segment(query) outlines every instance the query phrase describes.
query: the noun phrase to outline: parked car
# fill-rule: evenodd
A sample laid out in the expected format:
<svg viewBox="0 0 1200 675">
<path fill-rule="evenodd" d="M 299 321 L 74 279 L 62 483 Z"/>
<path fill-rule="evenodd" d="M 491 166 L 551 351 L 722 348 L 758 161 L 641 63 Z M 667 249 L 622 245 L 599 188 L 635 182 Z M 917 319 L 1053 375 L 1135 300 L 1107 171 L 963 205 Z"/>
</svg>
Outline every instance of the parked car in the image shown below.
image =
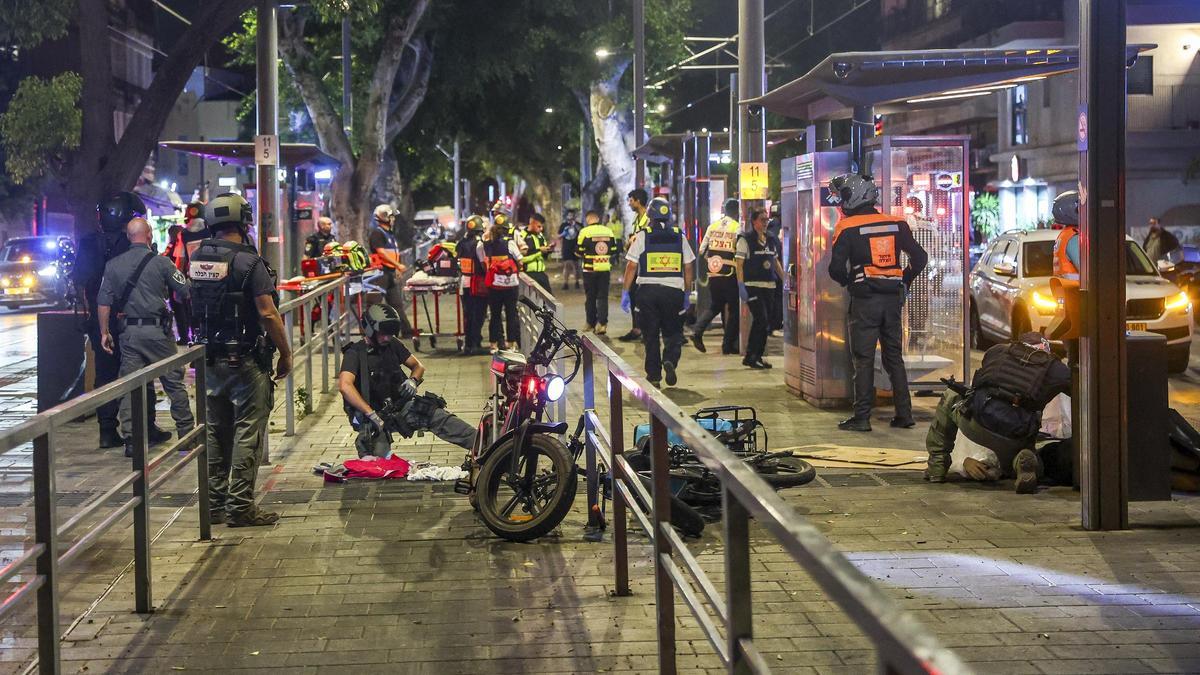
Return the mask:
<svg viewBox="0 0 1200 675">
<path fill-rule="evenodd" d="M 972 271 L 970 278 L 970 321 L 973 348 L 983 349 L 994 342 L 1007 340 L 1026 331 L 1044 331 L 1053 319 L 1058 305 L 1048 285 L 1053 272 L 1053 244 L 1059 233 L 1055 229 L 1006 232 L 991 243 Z M 1156 266 L 1132 238 L 1126 237 L 1126 308 L 1128 327 L 1132 330 L 1144 330 L 1164 334 L 1168 343 L 1168 370 L 1173 373 L 1183 372 L 1188 367 L 1193 324 L 1191 299 L 1177 285 L 1161 276 Z"/>
<path fill-rule="evenodd" d="M 1164 277 L 1176 284 L 1192 299 L 1193 303 L 1200 297 L 1200 247 L 1193 245 L 1183 245 L 1156 263 L 1157 267 Z M 1193 323 L 1200 322 L 1200 312 L 1193 311 Z"/>
<path fill-rule="evenodd" d="M 74 260 L 74 247 L 70 238 L 57 236 L 37 236 L 10 238 L 0 250 L 0 305 L 12 309 L 33 305 L 51 305 L 65 308 L 69 303 L 72 292 L 69 276 Z"/>
</svg>

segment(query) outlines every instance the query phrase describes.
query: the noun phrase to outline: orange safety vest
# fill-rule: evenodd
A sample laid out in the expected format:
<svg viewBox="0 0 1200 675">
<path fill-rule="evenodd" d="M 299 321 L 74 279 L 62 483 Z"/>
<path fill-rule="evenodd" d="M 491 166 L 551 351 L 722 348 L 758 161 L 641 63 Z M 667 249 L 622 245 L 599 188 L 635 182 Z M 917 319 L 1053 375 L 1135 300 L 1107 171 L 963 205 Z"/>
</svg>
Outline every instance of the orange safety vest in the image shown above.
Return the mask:
<svg viewBox="0 0 1200 675">
<path fill-rule="evenodd" d="M 1053 252 L 1053 270 L 1054 276 L 1067 280 L 1078 282 L 1080 275 L 1079 270 L 1067 255 L 1068 242 L 1074 237 L 1078 236 L 1078 230 L 1076 226 L 1066 226 L 1060 232 L 1054 243 Z"/>
<path fill-rule="evenodd" d="M 904 272 L 901 265 L 897 237 L 900 231 L 900 226 L 896 216 L 874 213 L 841 217 L 837 223 L 833 239 L 833 244 L 846 230 L 857 229 L 858 233 L 869 244 L 869 262 L 863 259 L 862 251 L 851 251 L 850 262 L 852 267 L 861 267 L 865 278 L 901 280 Z"/>
</svg>

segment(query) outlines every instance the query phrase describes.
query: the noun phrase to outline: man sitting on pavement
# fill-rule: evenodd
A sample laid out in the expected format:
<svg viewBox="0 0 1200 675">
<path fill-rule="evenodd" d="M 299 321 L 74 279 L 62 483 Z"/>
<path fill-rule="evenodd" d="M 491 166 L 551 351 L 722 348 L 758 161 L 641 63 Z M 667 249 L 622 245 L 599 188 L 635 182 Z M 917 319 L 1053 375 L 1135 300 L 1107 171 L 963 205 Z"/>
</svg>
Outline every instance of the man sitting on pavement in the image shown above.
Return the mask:
<svg viewBox="0 0 1200 675">
<path fill-rule="evenodd" d="M 401 329 L 400 315 L 389 305 L 380 302 L 367 309 L 363 321 L 364 340 L 352 343 L 345 348 L 339 380 L 339 390 L 343 397 L 347 413 L 358 434 L 355 444 L 359 457 L 373 456 L 383 458 L 391 457 L 391 432 L 395 431 L 406 437 L 417 431 L 429 430 L 443 440 L 466 449 L 471 449 L 476 437 L 476 428 L 446 411 L 444 398 L 430 393 L 418 396 L 417 391 L 423 379 L 425 367 L 398 339 Z"/>
<path fill-rule="evenodd" d="M 1036 493 L 1038 481 L 1044 473 L 1060 478 L 1064 462 L 1069 476 L 1070 454 L 1059 451 L 1052 456 L 1040 457 L 1035 446 L 1041 424 L 1042 409 L 1059 394 L 1069 392 L 1071 380 L 1070 370 L 1062 361 L 1051 353 L 1049 344 L 1039 332 L 1029 332 L 1020 336 L 1020 341 L 993 346 L 985 353 L 982 365 L 974 375 L 971 388 L 953 384 L 944 394 L 937 408 L 926 439 L 929 457 L 924 479 L 936 483 L 945 482 L 957 433 L 961 429 L 967 438 L 993 451 L 998 459 L 998 473 L 1003 476 L 1015 476 L 1017 493 Z M 982 475 L 978 479 L 993 479 L 1000 476 Z"/>
</svg>

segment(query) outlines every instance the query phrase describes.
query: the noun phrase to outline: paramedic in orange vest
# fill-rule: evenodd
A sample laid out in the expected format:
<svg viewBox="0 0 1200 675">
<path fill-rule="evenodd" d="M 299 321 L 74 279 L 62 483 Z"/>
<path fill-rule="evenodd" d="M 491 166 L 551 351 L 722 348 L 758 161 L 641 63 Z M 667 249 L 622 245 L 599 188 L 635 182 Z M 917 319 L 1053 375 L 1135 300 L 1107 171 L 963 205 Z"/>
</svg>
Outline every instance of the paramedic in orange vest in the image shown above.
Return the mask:
<svg viewBox="0 0 1200 675">
<path fill-rule="evenodd" d="M 850 173 L 835 177 L 829 184 L 831 198 L 839 203 L 843 216 L 836 225 L 830 259 L 829 276 L 849 291 L 849 339 L 854 368 L 854 415 L 838 424 L 841 430 L 871 432 L 870 416 L 875 397 L 874 369 L 876 344 L 881 345 L 883 366 L 890 378 L 895 410 L 890 426 L 900 428 L 914 427 L 906 370 L 902 353 L 903 337 L 902 316 L 907 290 L 927 264 L 928 254 L 917 242 L 904 218 L 881 214 L 876 207 L 880 192 L 870 177 Z M 901 252 L 907 255 L 908 266 L 902 266 Z"/>
<path fill-rule="evenodd" d="M 1065 286 L 1078 287 L 1080 278 L 1079 269 L 1079 240 L 1078 235 L 1079 213 L 1079 200 L 1077 191 L 1067 191 L 1056 197 L 1052 209 L 1053 222 L 1062 227 L 1054 244 L 1053 275 L 1063 281 Z"/>
</svg>

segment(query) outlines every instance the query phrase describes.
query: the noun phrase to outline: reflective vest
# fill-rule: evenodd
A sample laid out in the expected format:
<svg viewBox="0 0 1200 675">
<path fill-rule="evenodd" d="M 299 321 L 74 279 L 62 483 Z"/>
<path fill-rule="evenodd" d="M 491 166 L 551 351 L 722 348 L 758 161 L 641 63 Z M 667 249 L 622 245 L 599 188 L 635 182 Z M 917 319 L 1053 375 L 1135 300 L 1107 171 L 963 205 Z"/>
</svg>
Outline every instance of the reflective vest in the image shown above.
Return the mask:
<svg viewBox="0 0 1200 675">
<path fill-rule="evenodd" d="M 614 241 L 612 231 L 608 226 L 600 224 L 594 224 L 585 227 L 579 234 L 577 248 L 581 252 L 583 272 L 608 272 L 611 268 L 611 257 Z"/>
<path fill-rule="evenodd" d="M 711 224 L 707 229 L 705 236 L 707 241 L 706 258 L 707 268 L 709 277 L 729 277 L 734 275 L 735 271 L 734 263 L 736 248 L 736 241 L 739 236 L 740 225 L 737 221 L 725 216 Z"/>
<path fill-rule="evenodd" d="M 1080 280 L 1080 274 L 1078 269 L 1068 256 L 1067 251 L 1069 241 L 1078 235 L 1077 226 L 1067 226 L 1058 233 L 1053 249 L 1053 270 L 1054 276 L 1067 280 L 1076 281 Z"/>
<path fill-rule="evenodd" d="M 884 214 L 872 213 L 842 217 L 836 225 L 833 242 L 837 243 L 837 239 L 853 229 L 865 242 L 865 246 L 857 246 L 851 250 L 850 261 L 853 283 L 872 280 L 878 281 L 893 280 L 901 283 L 904 271 L 901 265 L 898 237 L 901 228 L 895 216 Z"/>
<path fill-rule="evenodd" d="M 546 239 L 544 235 L 540 233 L 536 233 L 525 231 L 522 239 L 525 244 L 522 253 L 523 257 L 522 262 L 525 271 L 530 272 L 544 272 L 546 269 L 545 255 L 539 250 L 546 245 Z"/>
<path fill-rule="evenodd" d="M 654 226 L 641 235 L 644 239 L 644 247 L 638 261 L 638 277 L 642 279 L 653 278 L 681 278 L 683 274 L 683 250 L 684 242 L 682 233 L 679 226 Z"/>
<path fill-rule="evenodd" d="M 746 241 L 749 253 L 743 263 L 743 281 L 748 282 L 775 282 L 773 264 L 776 259 L 777 252 L 774 244 L 775 240 L 768 237 L 765 243 L 761 243 L 756 232 L 739 235 L 739 239 Z"/>
<path fill-rule="evenodd" d="M 266 264 L 253 247 L 217 239 L 203 241 L 190 260 L 188 274 L 192 283 L 191 290 L 192 310 L 198 342 L 210 345 L 253 347 L 262 333 L 254 297 L 246 291 L 247 282 L 257 266 Z M 248 254 L 255 259 L 241 276 L 234 273 L 234 260 L 240 254 Z M 267 267 L 269 273 L 274 277 L 274 272 Z"/>
<path fill-rule="evenodd" d="M 633 225 L 633 229 L 634 233 L 643 232 L 649 232 L 651 229 L 651 224 L 647 214 L 644 212 L 636 216 Z"/>
</svg>

